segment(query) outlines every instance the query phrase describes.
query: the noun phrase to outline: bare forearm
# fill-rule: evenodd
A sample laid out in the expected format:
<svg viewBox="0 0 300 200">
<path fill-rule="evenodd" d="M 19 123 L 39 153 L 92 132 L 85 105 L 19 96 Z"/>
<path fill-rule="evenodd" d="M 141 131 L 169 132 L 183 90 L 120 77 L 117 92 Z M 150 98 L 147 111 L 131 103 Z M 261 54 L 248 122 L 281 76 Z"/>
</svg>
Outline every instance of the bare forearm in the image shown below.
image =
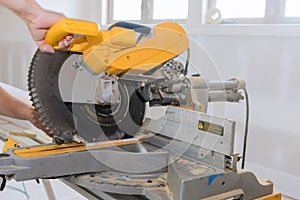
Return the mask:
<svg viewBox="0 0 300 200">
<path fill-rule="evenodd" d="M 49 133 L 39 121 L 37 115 L 32 106 L 24 102 L 9 94 L 0 86 L 0 115 L 2 115 L 13 118 L 17 119 L 30 121 L 30 122 L 38 128 L 44 131 L 47 135 L 51 136 L 52 134 Z"/>
<path fill-rule="evenodd" d="M 63 18 L 64 18 L 64 15 L 49 11 L 42 8 L 37 4 L 35 0 L 0 0 L 0 4 L 4 5 L 6 7 L 11 10 L 24 20 L 31 34 L 33 39 L 37 44 L 40 50 L 46 52 L 54 52 L 54 50 L 51 46 L 46 44 L 44 41 L 45 35 L 48 29 L 57 22 Z"/>
<path fill-rule="evenodd" d="M 18 15 L 23 19 L 26 21 L 30 20 L 42 9 L 34 0 L 0 0 L 0 3 L 17 14 Z"/>
<path fill-rule="evenodd" d="M 27 120 L 31 121 L 33 114 L 33 108 L 29 105 L 22 101 L 9 94 L 3 89 L 0 86 L 0 115 L 4 115 L 10 117 L 23 120 Z"/>
</svg>

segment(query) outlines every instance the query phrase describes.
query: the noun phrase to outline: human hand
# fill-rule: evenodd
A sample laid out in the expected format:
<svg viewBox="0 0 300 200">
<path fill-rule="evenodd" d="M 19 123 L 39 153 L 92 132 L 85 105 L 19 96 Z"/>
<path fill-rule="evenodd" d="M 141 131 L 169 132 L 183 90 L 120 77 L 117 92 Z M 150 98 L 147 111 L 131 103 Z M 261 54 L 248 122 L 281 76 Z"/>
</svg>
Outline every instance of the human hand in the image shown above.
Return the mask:
<svg viewBox="0 0 300 200">
<path fill-rule="evenodd" d="M 54 52 L 54 50 L 51 46 L 46 44 L 44 40 L 46 34 L 50 27 L 52 27 L 55 23 L 59 21 L 65 17 L 64 15 L 43 9 L 35 0 L 13 0 L 15 1 L 7 0 L 0 0 L 0 4 L 5 6 L 14 12 L 24 20 L 28 27 L 33 39 L 37 44 L 39 48 L 42 52 Z M 72 42 L 73 36 L 66 36 L 59 44 L 59 48 L 64 48 L 68 47 Z"/>
<path fill-rule="evenodd" d="M 52 138 L 53 134 L 51 134 L 39 120 L 37 113 L 34 111 L 33 107 L 29 106 L 31 107 L 28 107 L 29 111 L 27 116 L 27 120 L 31 122 L 34 126 L 46 133 L 50 138 L 51 136 Z"/>
<path fill-rule="evenodd" d="M 25 18 L 25 21 L 31 34 L 33 39 L 36 43 L 39 49 L 43 52 L 49 52 L 53 53 L 54 51 L 53 47 L 45 43 L 44 39 L 46 34 L 50 27 L 54 25 L 56 23 L 64 18 L 65 18 L 65 16 L 61 14 L 49 11 L 42 9 L 40 9 L 35 15 L 35 17 L 30 16 L 27 18 Z M 59 42 L 59 48 L 65 48 L 69 47 L 69 46 L 73 40 L 73 36 L 71 35 L 67 35 L 63 40 Z"/>
</svg>

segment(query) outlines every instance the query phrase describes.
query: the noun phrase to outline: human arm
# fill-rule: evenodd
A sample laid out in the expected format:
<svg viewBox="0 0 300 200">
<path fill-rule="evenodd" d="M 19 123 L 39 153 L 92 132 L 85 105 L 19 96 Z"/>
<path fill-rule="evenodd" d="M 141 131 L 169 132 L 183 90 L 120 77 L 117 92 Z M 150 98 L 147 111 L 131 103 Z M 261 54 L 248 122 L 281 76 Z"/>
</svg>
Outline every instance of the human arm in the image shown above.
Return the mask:
<svg viewBox="0 0 300 200">
<path fill-rule="evenodd" d="M 37 115 L 32 106 L 13 96 L 8 93 L 0 86 L 0 115 L 22 120 L 27 120 L 29 121 L 38 128 L 39 128 L 45 132 L 49 135 L 42 124 L 38 121 Z"/>
<path fill-rule="evenodd" d="M 31 34 L 33 39 L 36 43 L 41 51 L 46 52 L 54 52 L 54 49 L 49 45 L 45 44 L 44 39 L 47 32 L 51 26 L 65 17 L 64 15 L 50 11 L 44 9 L 40 6 L 33 0 L 0 0 L 0 3 L 18 15 L 26 24 Z M 58 44 L 60 48 L 68 47 L 74 37 L 67 36 L 63 41 Z"/>
</svg>

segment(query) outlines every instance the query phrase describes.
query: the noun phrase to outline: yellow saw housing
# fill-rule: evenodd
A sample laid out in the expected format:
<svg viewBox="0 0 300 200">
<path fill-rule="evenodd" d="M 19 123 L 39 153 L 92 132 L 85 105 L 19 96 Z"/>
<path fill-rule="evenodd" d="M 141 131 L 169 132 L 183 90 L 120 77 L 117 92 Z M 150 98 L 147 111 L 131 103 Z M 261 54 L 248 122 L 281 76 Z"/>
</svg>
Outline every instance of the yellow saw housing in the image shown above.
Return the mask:
<svg viewBox="0 0 300 200">
<path fill-rule="evenodd" d="M 156 25 L 150 34 L 146 35 L 137 42 L 135 30 L 117 26 L 113 27 L 109 30 L 98 30 L 98 25 L 92 22 L 70 19 L 63 19 L 49 29 L 44 41 L 59 50 L 58 44 L 66 35 L 73 34 L 81 36 L 76 38 L 75 38 L 68 51 L 79 52 L 83 54 L 83 60 L 91 69 L 95 73 L 100 73 L 105 71 L 111 74 L 120 74 L 128 71 L 140 73 L 146 72 L 163 63 L 179 55 L 188 49 L 189 44 L 186 32 L 184 30 L 180 25 L 172 22 L 167 22 Z"/>
</svg>

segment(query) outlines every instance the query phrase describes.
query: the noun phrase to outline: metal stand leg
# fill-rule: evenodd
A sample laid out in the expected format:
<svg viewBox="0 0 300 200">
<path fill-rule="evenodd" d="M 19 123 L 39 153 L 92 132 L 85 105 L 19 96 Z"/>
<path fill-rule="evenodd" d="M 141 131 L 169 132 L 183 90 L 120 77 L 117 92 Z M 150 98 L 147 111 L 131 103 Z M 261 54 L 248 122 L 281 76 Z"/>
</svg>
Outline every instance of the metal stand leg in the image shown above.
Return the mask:
<svg viewBox="0 0 300 200">
<path fill-rule="evenodd" d="M 42 179 L 43 184 L 46 191 L 46 192 L 48 199 L 49 200 L 56 200 L 56 198 L 51 184 L 49 180 L 45 179 Z"/>
</svg>

